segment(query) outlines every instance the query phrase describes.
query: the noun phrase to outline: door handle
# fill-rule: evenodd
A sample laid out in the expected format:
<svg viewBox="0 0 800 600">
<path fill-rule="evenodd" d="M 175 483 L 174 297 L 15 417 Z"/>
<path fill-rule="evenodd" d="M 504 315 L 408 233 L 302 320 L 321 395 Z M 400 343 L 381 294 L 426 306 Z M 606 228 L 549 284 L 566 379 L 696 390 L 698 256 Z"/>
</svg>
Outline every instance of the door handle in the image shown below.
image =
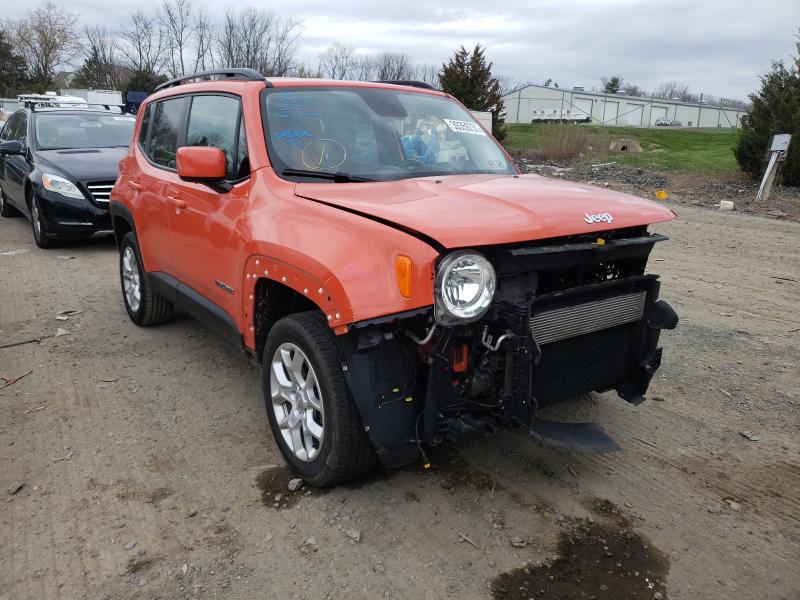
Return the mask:
<svg viewBox="0 0 800 600">
<path fill-rule="evenodd" d="M 139 183 L 134 181 L 130 181 L 128 182 L 130 186 L 131 187 L 137 191 L 141 191 L 142 187 L 143 186 Z"/>
<path fill-rule="evenodd" d="M 175 197 L 171 196 L 167 196 L 166 198 L 168 202 L 177 208 L 182 209 L 186 207 L 186 203 L 185 201 Z"/>
</svg>

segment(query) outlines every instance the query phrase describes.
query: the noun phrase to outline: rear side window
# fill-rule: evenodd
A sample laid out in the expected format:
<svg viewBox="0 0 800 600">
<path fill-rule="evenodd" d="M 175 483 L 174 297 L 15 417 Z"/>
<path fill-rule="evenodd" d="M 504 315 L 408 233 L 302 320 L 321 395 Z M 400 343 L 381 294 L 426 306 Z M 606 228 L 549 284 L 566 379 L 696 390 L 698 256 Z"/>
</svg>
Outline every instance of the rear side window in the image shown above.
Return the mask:
<svg viewBox="0 0 800 600">
<path fill-rule="evenodd" d="M 27 136 L 27 115 L 23 112 L 11 116 L 3 131 L 4 139 L 7 140 L 16 140 L 25 143 Z"/>
<path fill-rule="evenodd" d="M 176 153 L 179 146 L 179 134 L 187 101 L 185 97 L 163 100 L 156 104 L 153 117 L 152 132 L 150 136 L 150 144 L 147 154 L 154 163 L 172 169 L 176 167 Z"/>
<path fill-rule="evenodd" d="M 146 108 L 143 118 L 138 140 L 140 145 L 144 149 L 146 146 L 147 140 L 153 108 L 153 104 L 151 102 Z"/>
<path fill-rule="evenodd" d="M 198 95 L 193 97 L 188 121 L 186 141 L 186 146 L 209 146 L 219 148 L 223 151 L 226 159 L 226 179 L 238 179 L 239 166 L 242 159 L 238 148 L 240 133 L 240 100 L 231 96 L 213 95 Z"/>
</svg>

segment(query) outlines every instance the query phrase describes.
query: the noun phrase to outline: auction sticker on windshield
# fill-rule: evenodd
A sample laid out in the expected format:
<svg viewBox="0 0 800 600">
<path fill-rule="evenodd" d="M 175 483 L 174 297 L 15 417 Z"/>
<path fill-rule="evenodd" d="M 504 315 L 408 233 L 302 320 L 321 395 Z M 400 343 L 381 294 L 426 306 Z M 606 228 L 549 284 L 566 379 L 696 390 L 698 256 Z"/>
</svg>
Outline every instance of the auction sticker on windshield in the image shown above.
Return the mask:
<svg viewBox="0 0 800 600">
<path fill-rule="evenodd" d="M 443 120 L 451 130 L 457 133 L 463 133 L 477 135 L 486 136 L 486 132 L 481 127 L 474 123 L 460 120 L 448 119 L 443 119 Z"/>
</svg>

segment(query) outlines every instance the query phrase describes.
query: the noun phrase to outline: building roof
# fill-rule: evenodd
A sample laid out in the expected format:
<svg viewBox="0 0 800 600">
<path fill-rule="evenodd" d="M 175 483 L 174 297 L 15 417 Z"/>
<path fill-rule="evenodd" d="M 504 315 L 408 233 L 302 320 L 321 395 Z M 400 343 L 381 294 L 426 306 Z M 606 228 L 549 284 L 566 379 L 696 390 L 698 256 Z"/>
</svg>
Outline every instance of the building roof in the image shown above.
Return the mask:
<svg viewBox="0 0 800 600">
<path fill-rule="evenodd" d="M 746 113 L 748 109 L 729 106 L 723 106 L 705 103 L 687 102 L 679 100 L 667 99 L 643 96 L 633 96 L 625 94 L 611 94 L 603 92 L 580 90 L 576 90 L 573 88 L 563 88 L 539 85 L 535 84 L 527 84 L 507 93 L 501 98 L 505 99 L 527 88 L 536 88 L 562 92 L 585 96 L 600 97 L 607 99 L 612 98 L 615 100 L 626 99 L 638 102 L 687 106 L 705 108 L 711 108 L 741 112 Z"/>
</svg>

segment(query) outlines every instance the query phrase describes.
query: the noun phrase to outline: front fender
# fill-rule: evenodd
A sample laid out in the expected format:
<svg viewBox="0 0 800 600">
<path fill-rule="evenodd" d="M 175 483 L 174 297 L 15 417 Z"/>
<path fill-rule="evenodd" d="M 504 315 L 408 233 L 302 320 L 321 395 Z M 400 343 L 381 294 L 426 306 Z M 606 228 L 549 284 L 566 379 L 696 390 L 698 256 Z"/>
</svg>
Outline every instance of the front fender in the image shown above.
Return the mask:
<svg viewBox="0 0 800 600">
<path fill-rule="evenodd" d="M 345 333 L 351 324 L 429 306 L 433 303 L 433 276 L 437 250 L 414 236 L 369 218 L 295 196 L 290 182 L 276 183 L 274 176 L 266 188 L 278 192 L 273 196 L 254 199 L 249 217 L 247 236 L 250 240 L 248 257 L 241 281 L 245 301 L 243 309 L 244 334 L 249 347 L 254 347 L 253 296 L 258 279 L 267 278 L 278 282 L 309 298 L 322 311 L 337 334 Z M 395 262 L 399 255 L 408 256 L 412 263 L 412 295 L 407 298 L 401 295 L 396 279 Z M 262 186 L 252 186 L 256 191 Z"/>
</svg>

